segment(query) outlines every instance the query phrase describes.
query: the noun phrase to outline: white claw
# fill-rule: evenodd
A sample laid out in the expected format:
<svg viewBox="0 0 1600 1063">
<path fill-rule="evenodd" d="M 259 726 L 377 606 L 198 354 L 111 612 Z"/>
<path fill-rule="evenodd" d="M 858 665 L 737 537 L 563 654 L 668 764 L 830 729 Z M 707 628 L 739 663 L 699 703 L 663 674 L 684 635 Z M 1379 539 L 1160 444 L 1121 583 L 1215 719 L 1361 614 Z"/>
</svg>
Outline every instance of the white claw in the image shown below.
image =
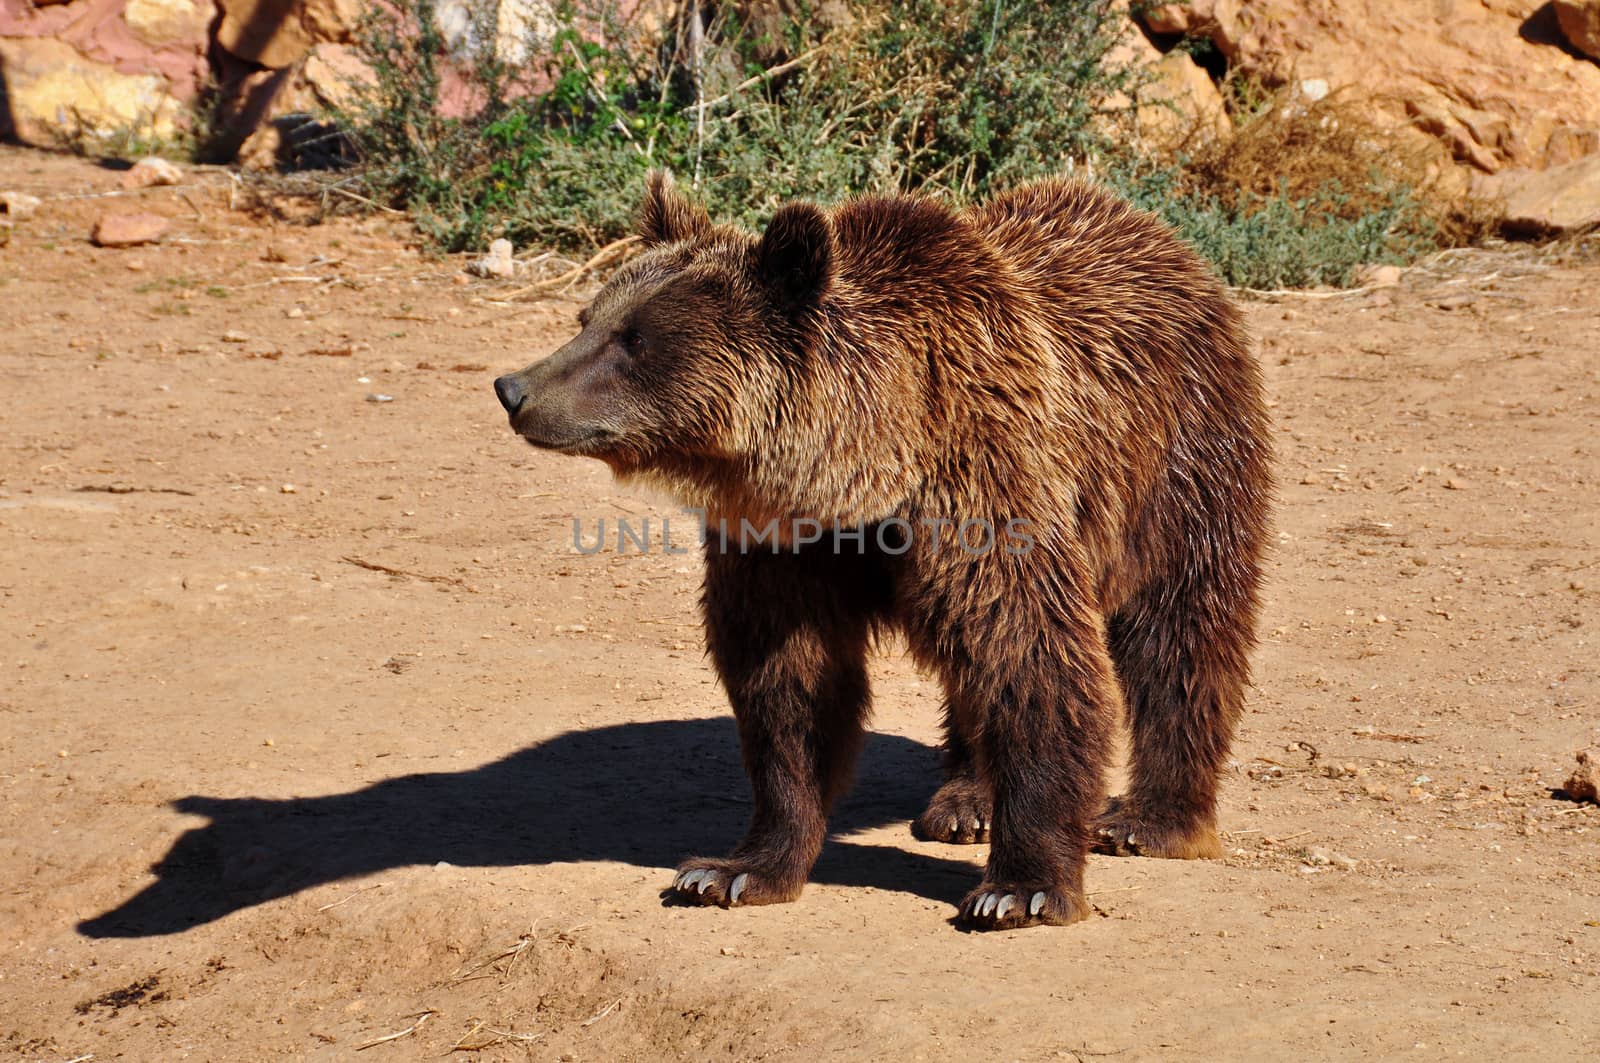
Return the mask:
<svg viewBox="0 0 1600 1063">
<path fill-rule="evenodd" d="M 1130 833 L 1127 837 L 1126 844 L 1130 849 L 1136 847 L 1136 839 L 1134 833 Z"/>
<path fill-rule="evenodd" d="M 984 896 L 981 913 L 986 919 L 992 914 L 998 902 L 998 896 L 991 893 Z"/>
<path fill-rule="evenodd" d="M 1030 916 L 1037 916 L 1044 906 L 1046 895 L 1044 891 L 1035 892 L 1030 900 L 1029 909 Z"/>
<path fill-rule="evenodd" d="M 670 888 L 677 891 L 680 887 L 685 874 L 680 872 L 675 875 Z"/>
<path fill-rule="evenodd" d="M 686 892 L 694 888 L 701 879 L 709 873 L 704 870 L 691 870 L 684 875 L 682 880 L 677 888 L 682 891 Z"/>
<path fill-rule="evenodd" d="M 702 895 L 706 892 L 706 889 L 717 881 L 717 873 L 710 871 L 704 873 L 698 887 L 698 893 Z"/>
<path fill-rule="evenodd" d="M 749 873 L 742 873 L 735 877 L 731 885 L 729 893 L 729 899 L 731 903 L 737 903 L 741 895 L 744 891 L 748 883 Z"/>
<path fill-rule="evenodd" d="M 1009 911 L 1015 907 L 1018 902 L 1016 896 L 1008 894 L 1001 899 L 996 907 L 995 916 L 996 919 L 1003 919 Z"/>
<path fill-rule="evenodd" d="M 959 824 L 959 820 L 955 817 L 951 817 L 949 820 L 949 833 L 953 836 L 959 834 L 960 825 Z"/>
</svg>

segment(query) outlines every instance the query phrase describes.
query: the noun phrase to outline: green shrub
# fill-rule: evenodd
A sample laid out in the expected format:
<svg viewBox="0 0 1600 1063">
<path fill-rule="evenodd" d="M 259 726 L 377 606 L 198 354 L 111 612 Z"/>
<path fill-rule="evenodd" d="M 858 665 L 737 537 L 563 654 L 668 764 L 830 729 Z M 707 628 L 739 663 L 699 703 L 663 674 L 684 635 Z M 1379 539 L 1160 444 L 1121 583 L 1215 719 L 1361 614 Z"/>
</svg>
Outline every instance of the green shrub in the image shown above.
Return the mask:
<svg viewBox="0 0 1600 1063">
<path fill-rule="evenodd" d="M 854 23 L 820 35 L 802 17 L 785 26 L 781 42 L 751 40 L 736 23 L 732 4 L 708 2 L 701 51 L 685 19 L 650 37 L 618 16 L 613 0 L 561 3 L 549 39 L 529 42 L 528 71 L 515 70 L 483 48 L 460 77 L 470 91 L 465 115 L 444 116 L 445 41 L 434 20 L 433 0 L 409 0 L 399 14 L 374 13 L 359 32 L 359 47 L 378 77 L 342 119 L 359 151 L 369 195 L 409 210 L 421 230 L 447 251 L 477 248 L 502 235 L 517 243 L 586 252 L 630 233 L 644 173 L 652 167 L 671 168 L 717 218 L 758 227 L 782 201 L 799 196 L 830 203 L 857 192 L 920 191 L 961 203 L 1023 180 L 1086 166 L 1139 205 L 1162 215 L 1212 262 L 1226 282 L 1251 288 L 1344 284 L 1363 262 L 1401 261 L 1439 245 L 1439 230 L 1404 181 L 1388 170 L 1364 175 L 1357 148 L 1364 127 L 1285 107 L 1264 93 L 1244 110 L 1237 144 L 1177 162 L 1134 158 L 1119 148 L 1119 122 L 1149 78 L 1144 70 L 1114 58 L 1131 22 L 1110 0 L 891 0 L 858 7 Z M 494 27 L 485 20 L 472 28 L 477 41 L 494 42 Z M 1271 170 L 1293 163 L 1294 182 L 1272 179 Z"/>
<path fill-rule="evenodd" d="M 800 194 L 830 201 L 861 191 L 930 190 L 964 199 L 1023 178 L 1051 173 L 1108 147 L 1107 127 L 1095 119 L 1141 82 L 1141 72 L 1105 61 L 1127 22 L 1106 0 L 1030 4 L 1012 0 L 895 0 L 846 29 L 819 38 L 799 22 L 790 28 L 789 47 L 807 60 L 785 77 L 765 77 L 753 60 L 757 43 L 744 38 L 728 9 L 714 10 L 697 65 L 679 28 L 673 41 L 651 42 L 622 20 L 610 3 L 560 5 L 556 34 L 537 46 L 541 91 L 520 94 L 508 66 L 483 52 L 465 77 L 474 90 L 475 112 L 458 118 L 440 116 L 444 39 L 435 25 L 432 0 L 412 0 L 401 17 L 375 12 L 359 34 L 359 48 L 377 73 L 376 85 L 344 118 L 358 145 L 371 192 L 412 211 L 422 229 L 449 250 L 479 246 L 496 237 L 573 249 L 593 246 L 628 232 L 644 171 L 662 165 L 684 176 L 716 215 L 756 224 L 786 198 Z M 474 27 L 479 40 L 494 40 L 491 25 Z"/>
<path fill-rule="evenodd" d="M 1354 203 L 1335 180 L 1322 185 L 1315 195 L 1296 200 L 1282 187 L 1275 195 L 1235 195 L 1230 200 L 1192 188 L 1180 166 L 1143 170 L 1132 165 L 1113 170 L 1109 183 L 1134 204 L 1160 216 L 1212 263 L 1225 283 L 1245 288 L 1266 289 L 1348 285 L 1355 270 L 1365 263 L 1404 262 L 1436 248 L 1430 225 L 1406 189 L 1392 186 L 1380 203 Z"/>
</svg>

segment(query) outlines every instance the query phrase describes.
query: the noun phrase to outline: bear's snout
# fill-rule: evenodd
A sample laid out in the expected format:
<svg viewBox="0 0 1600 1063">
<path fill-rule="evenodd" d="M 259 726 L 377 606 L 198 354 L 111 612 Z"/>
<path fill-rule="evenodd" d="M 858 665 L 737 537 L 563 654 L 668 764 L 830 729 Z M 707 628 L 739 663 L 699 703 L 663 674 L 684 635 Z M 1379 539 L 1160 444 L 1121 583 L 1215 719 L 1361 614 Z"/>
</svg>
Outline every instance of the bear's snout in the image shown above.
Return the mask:
<svg viewBox="0 0 1600 1063">
<path fill-rule="evenodd" d="M 494 383 L 495 392 L 499 401 L 508 413 L 514 416 L 526 398 L 526 394 L 521 383 L 517 378 L 517 374 L 509 374 L 496 379 Z"/>
</svg>

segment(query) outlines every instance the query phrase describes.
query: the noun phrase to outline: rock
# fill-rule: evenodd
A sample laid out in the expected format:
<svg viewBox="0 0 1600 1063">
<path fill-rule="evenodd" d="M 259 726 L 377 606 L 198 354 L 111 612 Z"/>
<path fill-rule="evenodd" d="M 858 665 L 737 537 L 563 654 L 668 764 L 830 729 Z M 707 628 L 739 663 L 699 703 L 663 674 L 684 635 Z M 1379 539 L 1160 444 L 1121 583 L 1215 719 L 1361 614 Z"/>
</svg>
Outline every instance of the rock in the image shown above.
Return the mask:
<svg viewBox="0 0 1600 1063">
<path fill-rule="evenodd" d="M 361 0 L 305 0 L 301 17 L 303 25 L 308 35 L 314 42 L 347 43 L 353 40 L 354 32 L 363 15 L 367 5 Z"/>
<path fill-rule="evenodd" d="M 124 189 L 128 189 L 181 184 L 184 178 L 183 172 L 178 166 L 166 159 L 156 156 L 147 156 L 139 161 L 122 176 L 120 183 Z"/>
<path fill-rule="evenodd" d="M 111 63 L 92 60 L 63 40 L 38 37 L 20 39 L 0 37 L 0 80 L 4 86 L 5 106 L 0 108 L 0 136 L 8 132 L 29 145 L 50 146 L 75 139 L 106 139 L 132 130 L 146 137 L 167 138 L 177 134 L 183 107 L 173 82 L 158 73 L 124 73 Z"/>
<path fill-rule="evenodd" d="M 1572 47 L 1600 62 L 1600 0 L 1554 0 L 1552 4 L 1559 27 L 1564 37 Z"/>
<path fill-rule="evenodd" d="M 1360 287 L 1378 288 L 1395 286 L 1400 282 L 1404 271 L 1400 266 L 1389 264 L 1369 264 L 1356 270 L 1353 277 L 1354 283 Z"/>
<path fill-rule="evenodd" d="M 551 0 L 502 0 L 495 9 L 494 44 L 496 58 L 519 66 L 527 60 L 529 46 L 552 39 L 560 27 Z M 479 56 L 484 50 L 479 0 L 443 0 L 435 10 L 435 24 L 443 37 L 447 52 L 458 61 L 467 62 Z"/>
<path fill-rule="evenodd" d="M 23 220 L 33 215 L 42 203 L 39 197 L 13 191 L 0 191 L 0 217 L 13 221 Z"/>
<path fill-rule="evenodd" d="M 1104 132 L 1121 139 L 1131 135 L 1148 142 L 1159 151 L 1173 150 L 1192 140 L 1231 135 L 1232 127 L 1219 92 L 1207 73 L 1185 52 L 1177 50 L 1164 54 L 1140 32 L 1132 32 L 1119 41 L 1106 55 L 1111 64 L 1143 67 L 1153 79 L 1138 92 L 1138 106 L 1131 110 L 1131 123 L 1126 120 L 1130 99 L 1118 93 L 1105 100 Z"/>
<path fill-rule="evenodd" d="M 160 241 L 171 224 L 166 218 L 151 213 L 110 213 L 102 216 L 95 224 L 91 238 L 98 246 L 112 248 L 133 246 Z"/>
<path fill-rule="evenodd" d="M 157 46 L 205 40 L 214 9 L 210 2 L 200 3 L 195 0 L 128 0 L 123 12 L 123 21 L 138 39 L 145 43 Z"/>
<path fill-rule="evenodd" d="M 476 275 L 484 277 L 505 278 L 515 277 L 517 265 L 513 257 L 513 246 L 510 240 L 498 239 L 491 243 L 488 254 L 468 264 L 467 270 Z"/>
<path fill-rule="evenodd" d="M 247 76 L 234 85 L 235 102 L 229 122 L 243 142 L 237 149 L 239 161 L 252 169 L 271 169 L 283 166 L 325 167 L 347 160 L 345 141 L 333 126 L 312 116 L 349 105 L 359 87 L 375 85 L 375 74 L 348 45 L 320 44 L 312 48 L 301 62 L 283 70 Z"/>
<path fill-rule="evenodd" d="M 359 0 L 221 0 L 223 18 L 217 29 L 217 40 L 231 55 L 274 69 L 288 67 L 304 56 L 318 42 L 348 42 L 363 11 Z"/>
<path fill-rule="evenodd" d="M 1558 11 L 1532 4 L 1514 4 L 1499 0 L 1350 0 L 1336 4 L 1305 4 L 1292 0 L 1194 0 L 1154 8 L 1142 17 L 1151 30 L 1165 34 L 1187 33 L 1207 38 L 1229 61 L 1230 73 L 1276 86 L 1322 82 L 1333 97 L 1357 103 L 1383 125 L 1396 128 L 1410 121 L 1422 131 L 1413 135 L 1421 147 L 1431 138 L 1445 145 L 1458 163 L 1485 174 L 1512 167 L 1539 169 L 1570 162 L 1600 151 L 1600 65 L 1553 46 L 1559 44 Z M 1600 0 L 1557 0 L 1556 10 L 1566 4 L 1590 13 L 1600 10 Z"/>
<path fill-rule="evenodd" d="M 1162 34 L 1177 34 L 1210 39 L 1226 56 L 1240 37 L 1239 18 L 1240 0 L 1191 0 L 1191 2 L 1160 5 L 1143 13 L 1144 24 L 1154 32 Z"/>
<path fill-rule="evenodd" d="M 301 21 L 298 0 L 223 0 L 223 17 L 216 31 L 217 42 L 234 56 L 274 69 L 286 67 L 302 57 L 309 49 L 312 43 Z"/>
<path fill-rule="evenodd" d="M 0 136 L 12 135 L 31 145 L 50 147 L 79 140 L 78 146 L 93 150 L 95 140 L 132 132 L 145 140 L 170 138 L 189 121 L 190 107 L 210 78 L 209 27 L 216 14 L 215 0 L 88 0 L 49 6 L 8 0 L 0 3 L 0 81 L 6 101 L 0 108 Z"/>
<path fill-rule="evenodd" d="M 1498 191 L 1505 204 L 1504 224 L 1507 230 L 1517 235 L 1541 235 L 1578 231 L 1600 224 L 1600 154 L 1582 160 L 1536 173 L 1520 171 L 1502 173 L 1490 187 Z"/>
<path fill-rule="evenodd" d="M 1201 139 L 1227 138 L 1232 132 L 1232 125 L 1219 90 L 1205 70 L 1185 51 L 1175 50 L 1161 57 L 1153 66 L 1154 82 L 1141 92 L 1141 100 L 1164 101 L 1145 104 L 1138 109 L 1137 117 L 1140 133 L 1163 147 L 1174 147 L 1194 137 Z"/>
<path fill-rule="evenodd" d="M 1577 766 L 1573 773 L 1564 783 L 1562 789 L 1569 799 L 1575 801 L 1585 801 L 1600 804 L 1600 755 L 1593 751 L 1579 751 L 1576 755 Z"/>
<path fill-rule="evenodd" d="M 376 75 L 351 46 L 330 43 L 319 45 L 312 49 L 298 73 L 298 88 L 305 93 L 321 108 L 345 107 L 351 104 L 356 93 L 363 88 L 374 88 L 377 83 Z"/>
</svg>

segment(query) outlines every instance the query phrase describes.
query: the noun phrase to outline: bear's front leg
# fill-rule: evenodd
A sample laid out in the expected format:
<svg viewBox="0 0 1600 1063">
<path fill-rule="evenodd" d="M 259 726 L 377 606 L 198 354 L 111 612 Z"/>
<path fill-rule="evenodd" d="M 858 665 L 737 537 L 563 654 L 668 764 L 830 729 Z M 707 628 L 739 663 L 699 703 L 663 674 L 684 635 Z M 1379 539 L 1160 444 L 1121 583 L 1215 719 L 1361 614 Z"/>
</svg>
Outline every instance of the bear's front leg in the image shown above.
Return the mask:
<svg viewBox="0 0 1600 1063">
<path fill-rule="evenodd" d="M 914 639 L 939 668 L 959 732 L 967 736 L 977 773 L 992 791 L 991 850 L 982 882 L 960 902 L 958 921 L 975 929 L 1007 929 L 1041 924 L 1066 925 L 1084 918 L 1090 910 L 1082 884 L 1094 818 L 1102 809 L 1118 692 L 1101 620 L 1076 589 L 1085 585 L 1064 546 L 1043 542 L 1031 556 L 953 560 L 935 557 Z M 957 573 L 937 569 L 940 562 L 966 566 Z"/>
<path fill-rule="evenodd" d="M 739 730 L 744 767 L 752 785 L 754 810 L 745 838 L 726 859 L 689 858 L 680 865 L 669 892 L 677 900 L 722 907 L 791 901 L 798 897 L 824 842 L 828 809 L 847 783 L 862 740 L 869 693 L 865 659 L 870 626 L 886 598 L 883 575 L 874 569 L 872 559 L 813 550 L 745 553 L 713 536 L 708 543 L 704 603 L 708 648 L 730 698 Z"/>
</svg>

